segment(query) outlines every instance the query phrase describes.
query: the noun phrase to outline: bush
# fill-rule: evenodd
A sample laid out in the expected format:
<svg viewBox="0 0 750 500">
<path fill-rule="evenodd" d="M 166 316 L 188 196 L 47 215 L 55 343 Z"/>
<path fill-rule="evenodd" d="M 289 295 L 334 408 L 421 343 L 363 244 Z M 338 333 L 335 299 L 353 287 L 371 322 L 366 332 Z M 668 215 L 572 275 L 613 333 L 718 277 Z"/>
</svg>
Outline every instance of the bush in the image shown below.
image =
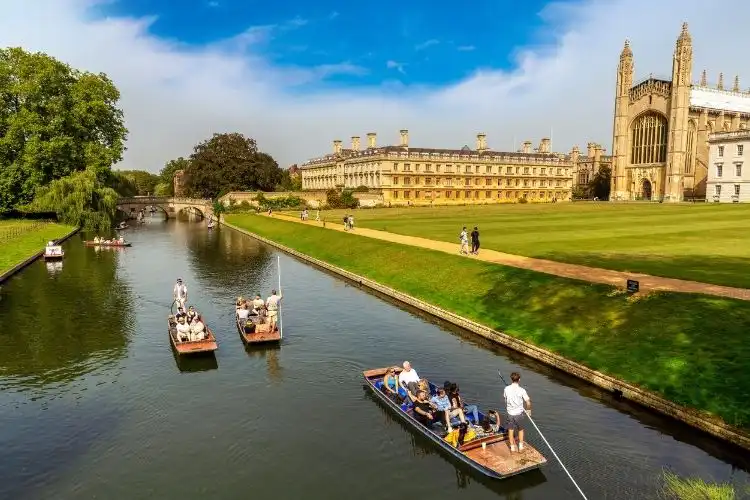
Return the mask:
<svg viewBox="0 0 750 500">
<path fill-rule="evenodd" d="M 326 205 L 330 208 L 356 208 L 359 204 L 359 200 L 354 197 L 352 191 L 346 190 L 340 193 L 336 190 L 332 189 L 326 192 Z"/>
<path fill-rule="evenodd" d="M 524 204 L 528 203 L 528 202 L 527 198 L 523 197 L 518 200 L 518 203 Z"/>
</svg>

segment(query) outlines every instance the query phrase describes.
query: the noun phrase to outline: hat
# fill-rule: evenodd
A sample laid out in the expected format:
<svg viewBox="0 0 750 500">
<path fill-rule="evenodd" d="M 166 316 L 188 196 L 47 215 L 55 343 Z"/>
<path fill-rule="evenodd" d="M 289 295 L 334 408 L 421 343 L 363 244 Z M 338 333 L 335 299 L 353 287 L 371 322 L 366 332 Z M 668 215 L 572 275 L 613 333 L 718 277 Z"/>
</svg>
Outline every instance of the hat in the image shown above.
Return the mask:
<svg viewBox="0 0 750 500">
<path fill-rule="evenodd" d="M 182 278 L 177 278 L 176 282 L 177 281 L 178 282 L 182 282 Z"/>
</svg>

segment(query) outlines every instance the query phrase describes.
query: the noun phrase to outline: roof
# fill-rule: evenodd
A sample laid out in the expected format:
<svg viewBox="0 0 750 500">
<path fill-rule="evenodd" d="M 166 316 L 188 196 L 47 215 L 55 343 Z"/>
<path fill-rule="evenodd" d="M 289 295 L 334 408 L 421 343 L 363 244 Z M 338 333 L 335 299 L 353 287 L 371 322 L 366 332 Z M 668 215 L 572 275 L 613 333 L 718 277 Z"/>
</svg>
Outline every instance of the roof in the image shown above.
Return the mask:
<svg viewBox="0 0 750 500">
<path fill-rule="evenodd" d="M 690 106 L 734 112 L 746 113 L 750 113 L 750 94 L 727 91 L 705 87 L 692 87 L 690 101 Z"/>
</svg>

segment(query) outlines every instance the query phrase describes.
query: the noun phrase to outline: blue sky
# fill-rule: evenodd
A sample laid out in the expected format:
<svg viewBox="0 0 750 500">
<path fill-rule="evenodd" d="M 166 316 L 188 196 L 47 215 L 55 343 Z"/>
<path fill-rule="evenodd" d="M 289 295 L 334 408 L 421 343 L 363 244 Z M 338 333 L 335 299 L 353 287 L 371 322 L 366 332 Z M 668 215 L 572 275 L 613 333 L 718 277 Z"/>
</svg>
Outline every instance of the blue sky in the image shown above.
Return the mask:
<svg viewBox="0 0 750 500">
<path fill-rule="evenodd" d="M 178 2 L 167 0 L 121 0 L 105 7 L 104 15 L 157 16 L 149 29 L 152 34 L 194 46 L 212 44 L 235 37 L 254 28 L 257 35 L 254 48 L 276 65 L 311 68 L 329 65 L 349 64 L 352 70 L 325 76 L 325 80 L 347 86 L 371 85 L 394 80 L 407 84 L 440 85 L 460 81 L 480 68 L 510 69 L 514 66 L 517 47 L 552 40 L 541 28 L 543 24 L 539 14 L 546 3 L 539 0 L 514 1 L 478 0 L 451 8 L 437 8 L 435 2 L 406 2 L 391 0 L 373 2 L 370 8 L 366 2 L 356 3 L 329 1 L 306 2 L 297 0 L 274 2 L 231 0 L 185 0 Z"/>
</svg>

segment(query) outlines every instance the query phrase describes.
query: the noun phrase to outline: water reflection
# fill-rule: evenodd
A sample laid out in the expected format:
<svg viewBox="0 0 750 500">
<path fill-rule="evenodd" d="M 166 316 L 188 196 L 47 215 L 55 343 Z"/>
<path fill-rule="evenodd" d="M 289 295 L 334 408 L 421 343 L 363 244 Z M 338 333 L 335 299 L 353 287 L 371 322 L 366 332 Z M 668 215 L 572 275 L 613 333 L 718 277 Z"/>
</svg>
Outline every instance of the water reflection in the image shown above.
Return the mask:
<svg viewBox="0 0 750 500">
<path fill-rule="evenodd" d="M 62 259 L 58 261 L 46 261 L 45 266 L 49 275 L 54 276 L 63 270 L 63 264 Z"/>
<path fill-rule="evenodd" d="M 37 262 L 9 281 L 0 291 L 0 325 L 4 326 L 0 331 L 0 386 L 7 388 L 39 387 L 48 384 L 62 384 L 94 370 L 105 363 L 110 364 L 124 356 L 134 322 L 133 299 L 128 285 L 117 278 L 117 254 L 111 253 L 101 255 L 100 265 L 93 269 L 89 266 L 87 254 L 91 250 L 82 245 L 82 235 L 76 235 L 65 244 L 65 263 L 51 268 L 49 263 Z"/>
<path fill-rule="evenodd" d="M 269 344 L 265 345 L 253 346 L 251 345 L 244 347 L 249 358 L 264 358 L 266 362 L 266 370 L 270 380 L 277 383 L 282 382 L 283 378 L 283 369 L 280 363 L 279 356 L 281 346 L 277 344 Z"/>
<path fill-rule="evenodd" d="M 180 356 L 172 349 L 173 356 L 180 372 L 188 373 L 214 370 L 218 368 L 218 361 L 216 357 L 212 352 L 205 355 L 184 356 Z"/>
</svg>

